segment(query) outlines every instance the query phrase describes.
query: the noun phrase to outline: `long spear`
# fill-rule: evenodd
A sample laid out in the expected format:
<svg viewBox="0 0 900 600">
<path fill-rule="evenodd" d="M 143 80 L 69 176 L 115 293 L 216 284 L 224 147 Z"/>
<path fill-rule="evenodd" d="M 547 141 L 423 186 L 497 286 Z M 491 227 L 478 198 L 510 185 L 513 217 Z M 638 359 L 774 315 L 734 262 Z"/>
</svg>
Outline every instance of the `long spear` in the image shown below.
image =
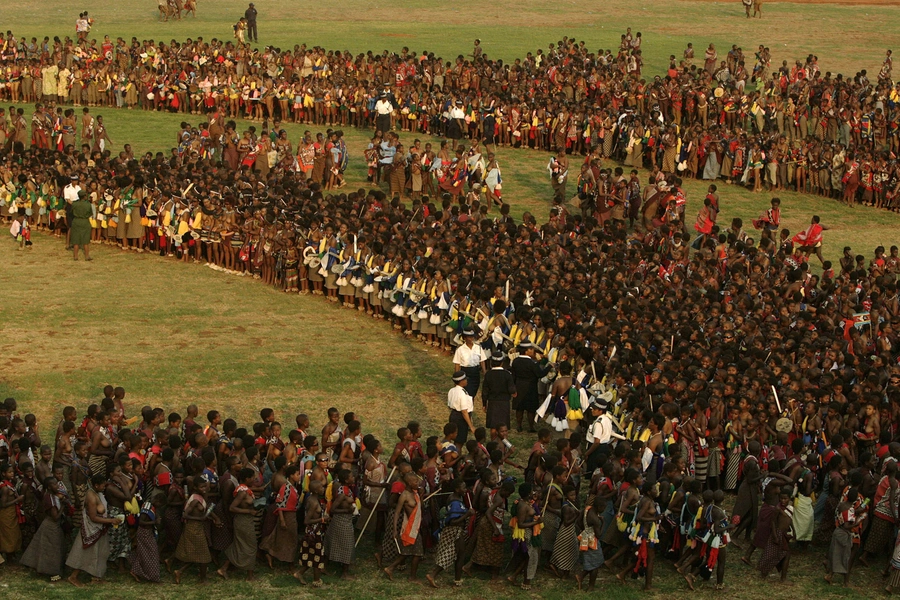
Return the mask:
<svg viewBox="0 0 900 600">
<path fill-rule="evenodd" d="M 354 547 L 358 546 L 359 542 L 360 542 L 362 537 L 365 532 L 372 517 L 375 513 L 378 505 L 383 496 L 385 491 L 388 488 L 382 488 L 377 499 L 375 504 L 370 513 L 362 529 L 360 534 L 355 543 Z M 389 483 L 391 478 L 396 470 L 396 466 L 392 468 L 392 469 L 385 482 Z"/>
<path fill-rule="evenodd" d="M 771 386 L 773 392 L 777 407 L 779 414 L 781 414 L 782 410 L 777 392 L 774 385 Z"/>
<path fill-rule="evenodd" d="M 579 464 L 581 464 L 581 459 L 577 459 L 572 461 L 572 463 L 566 476 L 566 481 L 568 481 L 575 467 Z"/>
<path fill-rule="evenodd" d="M 415 219 L 419 211 L 418 207 L 410 219 L 410 220 L 406 228 L 408 230 L 411 226 L 412 223 Z"/>
<path fill-rule="evenodd" d="M 441 492 L 440 488 L 424 498 L 422 501 L 423 504 L 430 499 L 435 496 L 446 495 L 452 494 L 454 492 Z"/>
</svg>

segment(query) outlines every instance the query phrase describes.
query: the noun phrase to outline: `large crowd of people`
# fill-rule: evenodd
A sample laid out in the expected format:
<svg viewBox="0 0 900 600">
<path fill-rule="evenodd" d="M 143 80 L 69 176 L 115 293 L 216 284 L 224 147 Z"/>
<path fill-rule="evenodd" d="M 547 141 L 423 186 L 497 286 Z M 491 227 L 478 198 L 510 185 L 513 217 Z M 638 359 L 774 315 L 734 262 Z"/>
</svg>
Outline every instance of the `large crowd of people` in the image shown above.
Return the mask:
<svg viewBox="0 0 900 600">
<path fill-rule="evenodd" d="M 0 52 L 7 69 L 38 64 L 0 92 L 15 103 L 47 100 L 43 64 L 82 69 L 78 94 L 56 82 L 57 101 L 205 113 L 208 119 L 195 130 L 185 121 L 172 156 L 109 151 L 101 118 L 82 108 L 80 150 L 74 110 L 36 108 L 29 137 L 20 107 L 0 156 L 0 212 L 23 249 L 36 228 L 66 237 L 76 260 L 96 242 L 198 262 L 228 274 L 252 276 L 289 293 L 321 295 L 454 355 L 447 424 L 429 438 L 415 421 L 398 431 L 393 451 L 364 428 L 365 406 L 344 415 L 332 408 L 319 438 L 303 413 L 287 436 L 269 408 L 248 429 L 212 409 L 202 423 L 195 405 L 183 417 L 149 405 L 128 416 L 121 390 L 109 389 L 80 422 L 77 408 L 67 406 L 51 443 L 30 414 L 20 420 L 14 400 L 1 410 L 0 552 L 52 577 L 103 576 L 110 561 L 140 580 L 158 581 L 163 563 L 179 582 L 187 566 L 254 572 L 258 556 L 292 565 L 297 578 L 317 586 L 328 561 L 345 574 L 354 563 L 357 530 L 375 535 L 376 559 L 388 578 L 404 567 L 414 579 L 423 556 L 433 556 L 427 582 L 439 586 L 446 569 L 456 583 L 479 568 L 529 588 L 543 562 L 552 575 L 592 586 L 603 567 L 652 585 L 656 555 L 670 557 L 690 588 L 699 576 L 723 587 L 728 546 L 741 545 L 741 560 L 787 581 L 792 550 L 814 544 L 828 546 L 825 578 L 848 581 L 853 564 L 889 558 L 887 589 L 900 585 L 896 467 L 900 405 L 898 247 L 877 247 L 868 257 L 847 247 L 835 265 L 821 253 L 827 225 L 814 215 L 804 232 L 783 229 L 778 197 L 747 231 L 740 219 L 719 225 L 720 191 L 713 182 L 693 225 L 685 217 L 684 179 L 717 168 L 731 180 L 777 188 L 796 184 L 852 202 L 894 199 L 890 185 L 868 196 L 854 156 L 892 160 L 896 137 L 845 129 L 844 115 L 898 116 L 888 56 L 877 83 L 820 75 L 814 59 L 769 74 L 765 47 L 753 72 L 761 87 L 743 113 L 742 59 L 718 65 L 713 47 L 701 68 L 691 52 L 665 77 L 640 89 L 640 35 L 627 32 L 619 54 L 594 55 L 570 39 L 507 67 L 476 49 L 449 66 L 428 55 L 347 56 L 318 49 L 256 52 L 219 42 L 111 44 L 111 57 L 91 43 L 20 46 L 10 34 Z M 504 198 L 496 147 L 509 144 L 549 151 L 554 200 L 545 223 L 526 213 L 518 223 Z M 345 192 L 346 147 L 341 127 L 376 127 L 365 156 L 372 186 Z M 808 158 L 819 149 L 843 152 L 838 188 L 792 159 L 770 166 L 780 143 Z M 332 127 L 324 134 L 306 134 L 295 150 L 276 124 L 291 120 Z M 584 153 L 576 188 L 582 214 L 567 211 L 569 161 Z M 534 446 L 516 451 L 509 430 L 535 434 Z M 263 121 L 239 135 L 232 119 L 245 116 Z M 448 137 L 435 148 L 414 138 L 425 132 Z M 737 494 L 730 518 L 723 504 L 726 493 Z M 814 253 L 822 264 L 820 275 L 807 262 Z M 632 173 L 607 161 L 621 157 Z M 797 117 L 800 98 L 811 113 Z"/>
<path fill-rule="evenodd" d="M 202 145 L 211 156 L 231 149 L 233 169 L 254 149 L 239 150 L 243 135 L 226 129 L 228 119 L 367 128 L 444 136 L 452 140 L 478 141 L 489 151 L 503 145 L 586 156 L 595 147 L 600 156 L 618 158 L 627 167 L 657 166 L 666 173 L 751 186 L 755 191 L 790 189 L 896 210 L 900 120 L 897 89 L 892 80 L 892 53 L 889 49 L 875 78 L 863 68 L 852 76 L 821 71 L 816 55 L 774 66 L 770 49 L 762 45 L 751 55 L 735 45 L 723 53 L 711 43 L 699 57 L 690 43 L 681 57 L 672 56 L 666 74 L 644 75 L 642 33 L 622 33 L 620 48 L 595 51 L 569 37 L 512 62 L 487 57 L 477 40 L 471 53 L 450 60 L 405 48 L 399 53 L 359 54 L 308 46 L 251 48 L 257 14 L 251 4 L 231 39 L 169 41 L 92 39 L 79 33 L 78 39 L 17 38 L 10 32 L 0 40 L 0 100 L 18 105 L 8 119 L 0 117 L 0 142 L 30 142 L 74 150 L 75 114 L 67 115 L 64 105 L 137 109 L 205 115 Z M 35 101 L 56 105 L 30 121 L 39 131 L 28 136 L 28 113 Z M 586 202 L 592 206 L 612 190 L 599 190 Z M 420 170 L 432 166 L 423 152 L 417 157 Z M 284 167 L 300 170 L 300 155 Z"/>
<path fill-rule="evenodd" d="M 690 589 L 702 578 L 723 589 L 729 547 L 737 547 L 745 564 L 754 564 L 764 578 L 775 570 L 787 582 L 792 550 L 827 545 L 824 578 L 830 583 L 836 573 L 848 585 L 853 564 L 885 559 L 885 590 L 891 592 L 900 583 L 898 505 L 896 413 L 900 375 L 895 366 L 843 384 L 851 365 L 824 373 L 816 365 L 815 349 L 798 347 L 803 373 L 757 342 L 741 361 L 761 373 L 772 360 L 771 377 L 738 382 L 736 358 L 706 354 L 700 343 L 660 354 L 661 363 L 680 362 L 682 377 L 667 368 L 640 375 L 642 361 L 626 337 L 621 360 L 588 360 L 584 344 L 571 343 L 554 362 L 536 360 L 534 343 L 520 342 L 514 359 L 495 347 L 486 372 L 469 374 L 468 356 L 482 351 L 467 335 L 453 362 L 462 362 L 448 394 L 449 420 L 437 434 L 429 437 L 417 421 L 397 430 L 395 442 L 365 432 L 364 413 L 328 409 L 320 435 L 309 414 L 296 414 L 294 427 L 282 425 L 273 409 L 264 408 L 249 428 L 212 409 L 201 419 L 199 406 L 189 404 L 184 415 L 147 405 L 134 417 L 126 411 L 124 388 L 107 386 L 82 418 L 74 406 L 65 407 L 58 425 L 49 431 L 9 397 L 0 406 L 0 562 L 15 560 L 56 582 L 65 577 L 75 587 L 103 580 L 110 567 L 141 582 L 160 582 L 164 566 L 178 584 L 194 566 L 203 582 L 211 565 L 224 580 L 238 570 L 253 578 L 260 561 L 271 570 L 287 569 L 300 583 L 323 586 L 323 574 L 350 576 L 359 542 L 368 532 L 374 547 L 373 558 L 388 579 L 404 568 L 412 582 L 426 556 L 432 560 L 424 575 L 429 586 L 440 587 L 444 570 L 462 587 L 465 576 L 498 578 L 505 564 L 508 582 L 529 590 L 544 563 L 546 574 L 592 590 L 603 568 L 624 585 L 627 578 L 644 578 L 644 589 L 651 589 L 657 557 L 669 558 Z M 545 416 L 533 445 L 519 450 L 510 440 L 511 407 Z M 476 427 L 473 398 L 481 386 L 486 425 Z M 731 517 L 725 509 L 725 493 L 737 493 Z M 530 405 L 547 392 L 544 406 Z M 892 400 L 881 404 L 882 386 Z"/>
</svg>

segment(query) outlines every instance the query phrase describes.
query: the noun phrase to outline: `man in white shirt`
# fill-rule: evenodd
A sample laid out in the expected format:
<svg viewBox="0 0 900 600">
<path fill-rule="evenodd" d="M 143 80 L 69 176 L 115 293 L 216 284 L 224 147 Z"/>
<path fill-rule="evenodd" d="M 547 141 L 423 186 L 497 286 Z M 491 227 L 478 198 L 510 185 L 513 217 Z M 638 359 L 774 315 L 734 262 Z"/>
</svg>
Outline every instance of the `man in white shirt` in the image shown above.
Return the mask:
<svg viewBox="0 0 900 600">
<path fill-rule="evenodd" d="M 375 105 L 376 117 L 376 130 L 381 131 L 384 135 L 391 130 L 391 118 L 394 108 L 387 94 L 382 93 Z"/>
<path fill-rule="evenodd" d="M 70 175 L 70 183 L 64 187 L 63 192 L 65 203 L 67 236 L 66 247 L 67 250 L 71 249 L 70 244 L 70 225 L 72 221 L 72 204 L 78 200 L 78 195 L 82 188 L 80 187 L 78 175 Z"/>
<path fill-rule="evenodd" d="M 465 113 L 463 110 L 461 101 L 457 101 L 449 110 L 449 115 L 451 119 L 465 119 Z"/>
<path fill-rule="evenodd" d="M 601 466 L 599 462 L 601 454 L 610 457 L 613 430 L 611 417 L 607 414 L 608 404 L 604 399 L 596 399 L 590 404 L 589 409 L 594 419 L 585 436 L 588 446 L 584 456 L 587 466 L 587 473 L 589 474 Z"/>
<path fill-rule="evenodd" d="M 466 133 L 465 128 L 465 113 L 463 109 L 461 100 L 457 100 L 449 109 L 448 114 L 449 121 L 447 127 L 447 135 L 451 140 L 451 148 L 455 150 L 457 142 L 464 137 Z"/>
<path fill-rule="evenodd" d="M 78 175 L 70 175 L 70 183 L 65 186 L 63 190 L 65 201 L 70 204 L 78 200 L 78 194 L 81 190 L 79 183 L 79 179 Z"/>
<path fill-rule="evenodd" d="M 457 432 L 456 443 L 458 448 L 464 448 L 469 433 L 474 433 L 475 429 L 470 416 L 474 409 L 473 397 L 466 391 L 467 377 L 464 371 L 458 370 L 453 375 L 454 386 L 448 393 L 448 407 L 450 411 L 449 422 L 457 425 Z"/>
<path fill-rule="evenodd" d="M 486 353 L 479 344 L 475 343 L 475 335 L 473 330 L 465 330 L 462 335 L 464 343 L 458 347 L 454 355 L 453 362 L 455 371 L 462 371 L 466 374 L 468 381 L 466 387 L 466 391 L 474 398 L 477 394 L 481 380 L 481 376 L 485 369 L 484 364 L 488 357 Z"/>
</svg>

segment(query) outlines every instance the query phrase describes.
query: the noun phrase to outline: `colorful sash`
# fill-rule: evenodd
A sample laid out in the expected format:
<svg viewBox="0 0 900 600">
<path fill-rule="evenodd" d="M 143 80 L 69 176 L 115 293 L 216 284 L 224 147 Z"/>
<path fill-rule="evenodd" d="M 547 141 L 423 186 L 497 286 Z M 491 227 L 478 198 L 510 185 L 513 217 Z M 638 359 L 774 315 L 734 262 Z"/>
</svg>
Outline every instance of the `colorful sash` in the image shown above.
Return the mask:
<svg viewBox="0 0 900 600">
<path fill-rule="evenodd" d="M 410 514 L 405 516 L 401 531 L 401 541 L 404 546 L 411 546 L 416 543 L 420 531 L 421 521 L 421 501 L 418 492 L 414 492 L 415 501 L 416 503 Z"/>
</svg>

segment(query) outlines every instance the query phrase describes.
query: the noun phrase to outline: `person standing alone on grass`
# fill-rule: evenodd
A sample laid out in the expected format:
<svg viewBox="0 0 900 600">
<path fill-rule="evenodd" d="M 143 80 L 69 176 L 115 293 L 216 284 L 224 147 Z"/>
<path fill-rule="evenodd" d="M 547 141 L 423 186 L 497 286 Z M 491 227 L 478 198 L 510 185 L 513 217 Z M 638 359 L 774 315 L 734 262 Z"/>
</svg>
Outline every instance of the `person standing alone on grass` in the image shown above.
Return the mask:
<svg viewBox="0 0 900 600">
<path fill-rule="evenodd" d="M 90 219 L 92 215 L 92 207 L 85 191 L 79 191 L 77 200 L 72 205 L 72 218 L 70 230 L 71 232 L 70 242 L 74 252 L 74 260 L 78 260 L 79 248 L 84 252 L 85 260 L 88 261 L 94 260 L 89 256 L 89 250 L 91 230 Z"/>
<path fill-rule="evenodd" d="M 81 189 L 79 182 L 79 176 L 75 174 L 70 176 L 70 183 L 63 188 L 63 197 L 66 204 L 65 209 L 66 215 L 67 241 L 66 250 L 71 249 L 71 224 L 73 219 L 72 212 L 72 205 L 78 200 Z"/>
<path fill-rule="evenodd" d="M 247 35 L 247 41 L 258 42 L 257 25 L 257 16 L 258 12 L 255 8 L 254 3 L 250 3 L 247 10 L 245 12 Z"/>
</svg>

